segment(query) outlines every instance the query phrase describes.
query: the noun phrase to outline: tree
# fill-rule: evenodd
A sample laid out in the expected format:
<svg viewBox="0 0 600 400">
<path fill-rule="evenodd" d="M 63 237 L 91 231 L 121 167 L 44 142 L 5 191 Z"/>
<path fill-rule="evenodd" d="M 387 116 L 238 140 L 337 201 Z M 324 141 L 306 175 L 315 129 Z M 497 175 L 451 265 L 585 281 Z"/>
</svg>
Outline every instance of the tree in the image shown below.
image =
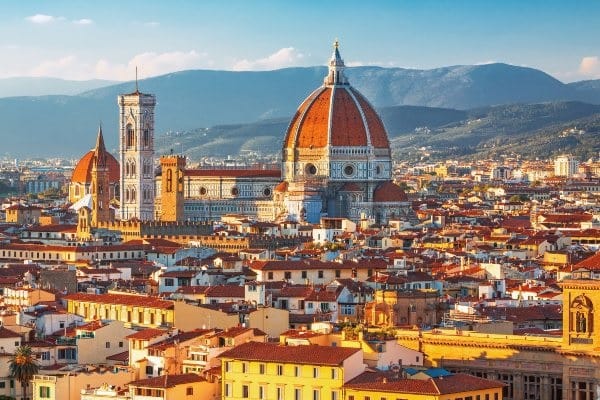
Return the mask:
<svg viewBox="0 0 600 400">
<path fill-rule="evenodd" d="M 27 390 L 27 386 L 39 369 L 37 362 L 33 354 L 31 347 L 27 346 L 21 346 L 16 349 L 14 354 L 11 357 L 9 361 L 9 366 L 10 376 L 14 378 L 22 384 L 23 399 L 27 398 L 26 394 Z"/>
</svg>

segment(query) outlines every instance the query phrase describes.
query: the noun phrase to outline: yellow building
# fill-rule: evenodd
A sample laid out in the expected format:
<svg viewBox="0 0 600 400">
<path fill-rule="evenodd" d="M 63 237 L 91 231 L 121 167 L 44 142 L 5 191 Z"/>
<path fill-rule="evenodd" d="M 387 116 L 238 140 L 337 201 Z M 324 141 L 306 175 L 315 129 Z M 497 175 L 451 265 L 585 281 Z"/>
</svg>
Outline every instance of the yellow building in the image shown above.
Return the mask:
<svg viewBox="0 0 600 400">
<path fill-rule="evenodd" d="M 174 319 L 174 307 L 173 302 L 163 300 L 153 297 L 130 294 L 100 294 L 100 295 L 81 293 L 77 293 L 63 297 L 67 302 L 67 308 L 68 312 L 82 316 L 86 321 L 90 321 L 100 319 L 109 319 L 123 322 L 129 326 L 148 327 L 172 326 Z"/>
<path fill-rule="evenodd" d="M 394 374 L 366 373 L 345 385 L 345 400 L 384 400 L 388 399 L 417 400 L 501 400 L 503 384 L 499 382 L 464 374 L 453 374 L 432 378 L 428 377 L 424 379 L 402 378 L 395 379 Z M 372 377 L 368 375 L 377 375 Z"/>
<path fill-rule="evenodd" d="M 40 207 L 17 204 L 8 207 L 5 209 L 6 215 L 6 223 L 15 223 L 20 225 L 29 224 L 33 224 L 38 223 L 42 210 Z"/>
<path fill-rule="evenodd" d="M 20 310 L 25 307 L 29 307 L 37 304 L 41 302 L 52 302 L 56 300 L 56 297 L 54 293 L 38 288 L 4 288 L 3 299 L 4 305 L 13 310 Z"/>
<path fill-rule="evenodd" d="M 285 399 L 304 400 L 343 400 L 343 385 L 363 372 L 365 368 L 361 349 L 351 348 L 315 346 L 282 346 L 267 343 L 247 342 L 223 353 L 219 356 L 222 362 L 222 400 L 231 400 L 244 398 L 281 400 Z"/>
<path fill-rule="evenodd" d="M 595 311 L 600 308 L 600 280 L 567 280 L 561 283 L 563 290 L 563 337 L 537 336 L 500 335 L 442 329 L 427 332 L 402 330 L 396 332 L 399 342 L 403 345 L 423 352 L 426 356 L 425 365 L 442 367 L 452 372 L 465 372 L 476 376 L 500 381 L 506 384 L 503 390 L 503 400 L 523 400 L 528 399 L 551 400 L 588 400 L 595 399 L 600 383 L 599 357 L 600 337 L 597 330 L 600 325 L 600 313 Z"/>
</svg>

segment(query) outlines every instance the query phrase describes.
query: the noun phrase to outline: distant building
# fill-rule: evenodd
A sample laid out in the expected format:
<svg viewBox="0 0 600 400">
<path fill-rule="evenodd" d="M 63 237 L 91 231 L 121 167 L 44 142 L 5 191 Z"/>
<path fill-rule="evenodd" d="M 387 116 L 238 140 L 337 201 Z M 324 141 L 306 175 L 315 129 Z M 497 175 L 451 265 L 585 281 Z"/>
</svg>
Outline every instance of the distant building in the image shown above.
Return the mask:
<svg viewBox="0 0 600 400">
<path fill-rule="evenodd" d="M 577 173 L 579 163 L 573 156 L 569 155 L 561 155 L 555 159 L 554 164 L 554 175 L 561 177 L 571 177 Z"/>
</svg>

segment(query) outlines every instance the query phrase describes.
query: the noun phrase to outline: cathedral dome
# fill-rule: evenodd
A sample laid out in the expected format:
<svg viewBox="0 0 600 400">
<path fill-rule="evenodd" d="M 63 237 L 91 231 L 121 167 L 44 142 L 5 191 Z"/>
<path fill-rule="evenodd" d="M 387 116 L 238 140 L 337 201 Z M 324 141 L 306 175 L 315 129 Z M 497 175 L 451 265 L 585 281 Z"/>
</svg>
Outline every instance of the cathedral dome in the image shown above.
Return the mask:
<svg viewBox="0 0 600 400">
<path fill-rule="evenodd" d="M 90 150 L 78 162 L 74 170 L 71 178 L 71 182 L 76 183 L 90 183 L 92 180 L 92 169 L 95 150 Z M 118 183 L 120 174 L 119 164 L 115 157 L 107 152 L 107 162 L 109 173 L 109 184 Z"/>
<path fill-rule="evenodd" d="M 348 83 L 343 74 L 344 65 L 339 53 L 337 41 L 329 65 L 329 73 L 322 86 L 309 95 L 300 106 L 292 119 L 287 131 L 284 143 L 284 149 L 299 149 L 306 148 L 311 149 L 331 147 L 369 147 L 375 149 L 389 149 L 389 143 L 386 131 L 383 123 L 374 109 L 362 95 Z"/>
</svg>

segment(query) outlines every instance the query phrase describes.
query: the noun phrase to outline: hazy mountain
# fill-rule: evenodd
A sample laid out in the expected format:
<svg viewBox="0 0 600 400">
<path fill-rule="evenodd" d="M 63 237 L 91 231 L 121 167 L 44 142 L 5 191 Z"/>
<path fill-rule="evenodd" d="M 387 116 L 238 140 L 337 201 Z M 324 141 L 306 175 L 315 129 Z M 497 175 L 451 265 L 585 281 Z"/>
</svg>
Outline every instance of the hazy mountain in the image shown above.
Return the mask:
<svg viewBox="0 0 600 400">
<path fill-rule="evenodd" d="M 117 83 L 116 81 L 104 80 L 87 80 L 83 81 L 65 80 L 56 78 L 36 77 L 16 77 L 12 78 L 4 78 L 0 79 L 0 98 L 7 97 L 34 96 L 57 95 L 75 95 L 82 92 L 112 85 Z"/>
<path fill-rule="evenodd" d="M 578 102 L 552 102 L 540 104 L 520 104 L 498 106 L 469 110 L 466 119 L 435 128 L 402 134 L 392 138 L 392 148 L 396 157 L 403 159 L 420 159 L 427 158 L 442 159 L 448 157 L 487 157 L 505 154 L 518 154 L 528 157 L 546 157 L 566 152 L 575 154 L 584 159 L 592 156 L 597 157 L 600 150 L 600 105 L 594 105 Z"/>
<path fill-rule="evenodd" d="M 291 68 L 272 71 L 244 72 L 198 70 L 174 73 L 139 81 L 139 90 L 157 95 L 156 124 L 158 136 L 171 132 L 186 132 L 213 126 L 240 124 L 280 118 L 289 119 L 304 98 L 321 84 L 326 72 L 326 67 Z M 501 64 L 458 66 L 426 70 L 413 70 L 394 68 L 365 67 L 349 68 L 347 74 L 349 81 L 378 108 L 406 105 L 450 108 L 463 110 L 510 103 L 535 103 L 551 101 L 578 100 L 600 103 L 600 88 L 592 81 L 567 85 L 538 70 Z M 26 155 L 72 155 L 77 157 L 93 146 L 98 124 L 102 121 L 108 148 L 114 150 L 117 145 L 117 95 L 134 91 L 134 83 L 128 82 L 87 91 L 77 96 L 14 97 L 0 99 L 0 134 L 3 139 L 2 151 L 20 157 Z M 396 109 L 396 116 L 385 115 L 401 125 L 404 120 L 411 126 L 418 122 L 418 108 Z M 436 113 L 440 123 L 446 118 L 462 118 L 457 110 Z M 281 129 L 279 141 L 284 134 L 286 123 L 280 121 L 279 125 L 269 124 L 270 129 Z"/>
</svg>

